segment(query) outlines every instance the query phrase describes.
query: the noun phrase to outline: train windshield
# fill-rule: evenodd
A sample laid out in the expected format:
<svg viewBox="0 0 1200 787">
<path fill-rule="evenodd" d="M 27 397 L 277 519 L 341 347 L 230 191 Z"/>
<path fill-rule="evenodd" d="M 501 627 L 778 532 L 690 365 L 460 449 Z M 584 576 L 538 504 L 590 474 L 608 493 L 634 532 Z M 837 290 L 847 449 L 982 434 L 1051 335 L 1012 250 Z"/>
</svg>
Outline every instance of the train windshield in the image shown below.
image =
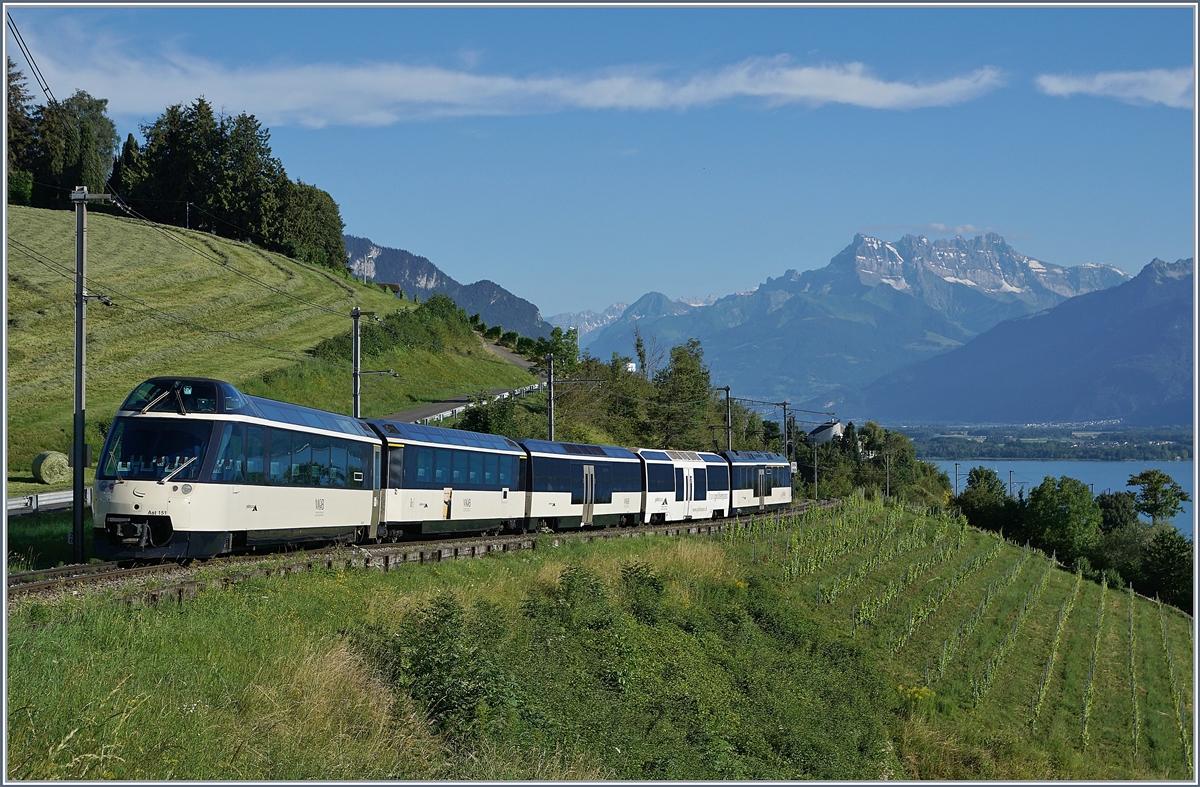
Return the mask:
<svg viewBox="0 0 1200 787">
<path fill-rule="evenodd" d="M 143 412 L 177 412 L 185 415 L 190 412 L 202 412 L 213 413 L 217 411 L 216 385 L 210 381 L 158 380 L 142 382 L 127 398 L 121 407 L 122 410 L 137 410 Z"/>
<path fill-rule="evenodd" d="M 117 419 L 112 426 L 97 471 L 97 479 L 158 480 L 183 467 L 173 480 L 194 480 L 198 478 L 213 428 L 213 422 L 178 419 L 125 417 Z"/>
</svg>

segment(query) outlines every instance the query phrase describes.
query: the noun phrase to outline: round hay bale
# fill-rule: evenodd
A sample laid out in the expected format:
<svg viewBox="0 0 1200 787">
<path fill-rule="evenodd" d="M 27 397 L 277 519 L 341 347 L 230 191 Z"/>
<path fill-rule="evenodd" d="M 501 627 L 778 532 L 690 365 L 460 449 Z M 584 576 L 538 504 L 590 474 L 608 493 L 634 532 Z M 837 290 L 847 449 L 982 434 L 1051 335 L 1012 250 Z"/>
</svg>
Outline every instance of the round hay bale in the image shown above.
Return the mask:
<svg viewBox="0 0 1200 787">
<path fill-rule="evenodd" d="M 41 483 L 48 484 L 60 483 L 69 480 L 73 475 L 68 463 L 68 457 L 63 453 L 55 451 L 44 451 L 33 460 L 32 467 L 32 474 L 35 480 Z"/>
</svg>

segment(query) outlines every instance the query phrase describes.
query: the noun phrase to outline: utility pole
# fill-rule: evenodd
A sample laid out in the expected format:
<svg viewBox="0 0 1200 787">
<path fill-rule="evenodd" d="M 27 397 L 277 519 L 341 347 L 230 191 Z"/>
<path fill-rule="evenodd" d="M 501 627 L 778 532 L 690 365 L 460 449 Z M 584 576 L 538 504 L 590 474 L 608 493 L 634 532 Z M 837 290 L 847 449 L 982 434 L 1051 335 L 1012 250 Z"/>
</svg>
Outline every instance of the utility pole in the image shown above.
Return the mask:
<svg viewBox="0 0 1200 787">
<path fill-rule="evenodd" d="M 88 300 L 95 299 L 86 291 L 86 262 L 87 202 L 111 199 L 109 194 L 89 194 L 86 186 L 78 186 L 70 195 L 76 211 L 76 299 L 75 372 L 73 448 L 73 558 L 76 563 L 83 563 L 83 528 L 85 497 L 84 469 L 87 458 L 87 447 L 85 443 L 86 379 L 86 306 Z"/>
<path fill-rule="evenodd" d="M 555 358 L 554 354 L 548 354 L 546 357 L 548 364 L 548 441 L 554 441 L 554 362 Z"/>
<path fill-rule="evenodd" d="M 1011 469 L 1009 472 L 1009 485 L 1008 491 L 1010 499 L 1012 496 L 1013 472 Z"/>
<path fill-rule="evenodd" d="M 731 389 L 728 385 L 723 388 L 726 394 L 726 423 L 727 451 L 732 451 L 732 430 L 731 407 L 731 402 L 730 395 Z"/>
<path fill-rule="evenodd" d="M 885 496 L 890 498 L 890 450 L 885 456 Z"/>
<path fill-rule="evenodd" d="M 360 316 L 373 316 L 374 312 L 362 312 L 359 307 L 354 307 L 350 313 L 353 321 L 352 344 L 352 378 L 353 418 L 361 418 L 361 359 Z"/>
<path fill-rule="evenodd" d="M 190 229 L 190 201 L 185 202 L 185 229 Z"/>
<path fill-rule="evenodd" d="M 788 425 L 787 418 L 787 411 L 788 401 L 782 402 L 783 414 L 783 453 L 786 459 L 789 457 L 788 448 L 788 438 L 787 429 Z"/>
<path fill-rule="evenodd" d="M 955 496 L 957 497 L 959 493 L 959 467 L 960 463 L 956 462 L 955 465 Z"/>
</svg>

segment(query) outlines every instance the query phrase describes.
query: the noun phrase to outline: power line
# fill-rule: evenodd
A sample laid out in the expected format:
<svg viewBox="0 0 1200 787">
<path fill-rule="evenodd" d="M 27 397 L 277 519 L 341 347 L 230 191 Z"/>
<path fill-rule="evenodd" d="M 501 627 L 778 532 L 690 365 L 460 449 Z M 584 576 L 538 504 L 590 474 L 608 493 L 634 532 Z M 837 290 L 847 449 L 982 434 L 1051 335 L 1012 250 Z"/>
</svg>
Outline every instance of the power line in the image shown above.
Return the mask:
<svg viewBox="0 0 1200 787">
<path fill-rule="evenodd" d="M 13 19 L 10 12 L 6 16 L 8 27 L 13 34 L 24 57 L 39 87 L 47 97 L 52 106 L 57 106 L 58 102 L 31 53 Z"/>
</svg>

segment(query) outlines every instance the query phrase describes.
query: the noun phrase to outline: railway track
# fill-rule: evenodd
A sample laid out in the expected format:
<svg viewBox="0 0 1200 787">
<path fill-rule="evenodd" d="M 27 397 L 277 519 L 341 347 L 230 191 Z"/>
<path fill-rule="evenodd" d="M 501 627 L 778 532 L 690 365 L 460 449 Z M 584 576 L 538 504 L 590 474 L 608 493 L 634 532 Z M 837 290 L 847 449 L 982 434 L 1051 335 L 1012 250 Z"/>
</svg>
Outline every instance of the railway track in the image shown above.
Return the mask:
<svg viewBox="0 0 1200 787">
<path fill-rule="evenodd" d="M 186 581 L 202 568 L 226 568 L 243 564 L 272 564 L 210 580 L 210 584 L 228 584 L 251 576 L 296 572 L 320 567 L 355 566 L 385 571 L 405 563 L 421 563 L 480 557 L 495 552 L 508 552 L 534 548 L 539 534 L 511 534 L 492 536 L 471 535 L 467 537 L 360 545 L 333 545 L 310 550 L 235 555 L 187 564 L 169 562 L 135 566 L 113 562 L 70 566 L 17 573 L 8 577 L 8 599 L 98 585 L 110 586 L 130 580 L 165 575 L 183 580 L 181 585 L 153 590 L 152 603 L 158 603 L 159 596 L 184 598 L 194 595 L 197 583 Z M 632 527 L 553 532 L 553 547 L 566 540 L 589 541 L 612 538 L 633 538 L 657 534 L 670 535 L 719 533 L 734 520 L 688 521 Z M 776 516 L 803 512 L 812 504 L 807 501 L 783 511 L 752 515 L 741 521 L 752 521 L 761 516 Z M 826 508 L 837 501 L 819 501 Z"/>
</svg>

